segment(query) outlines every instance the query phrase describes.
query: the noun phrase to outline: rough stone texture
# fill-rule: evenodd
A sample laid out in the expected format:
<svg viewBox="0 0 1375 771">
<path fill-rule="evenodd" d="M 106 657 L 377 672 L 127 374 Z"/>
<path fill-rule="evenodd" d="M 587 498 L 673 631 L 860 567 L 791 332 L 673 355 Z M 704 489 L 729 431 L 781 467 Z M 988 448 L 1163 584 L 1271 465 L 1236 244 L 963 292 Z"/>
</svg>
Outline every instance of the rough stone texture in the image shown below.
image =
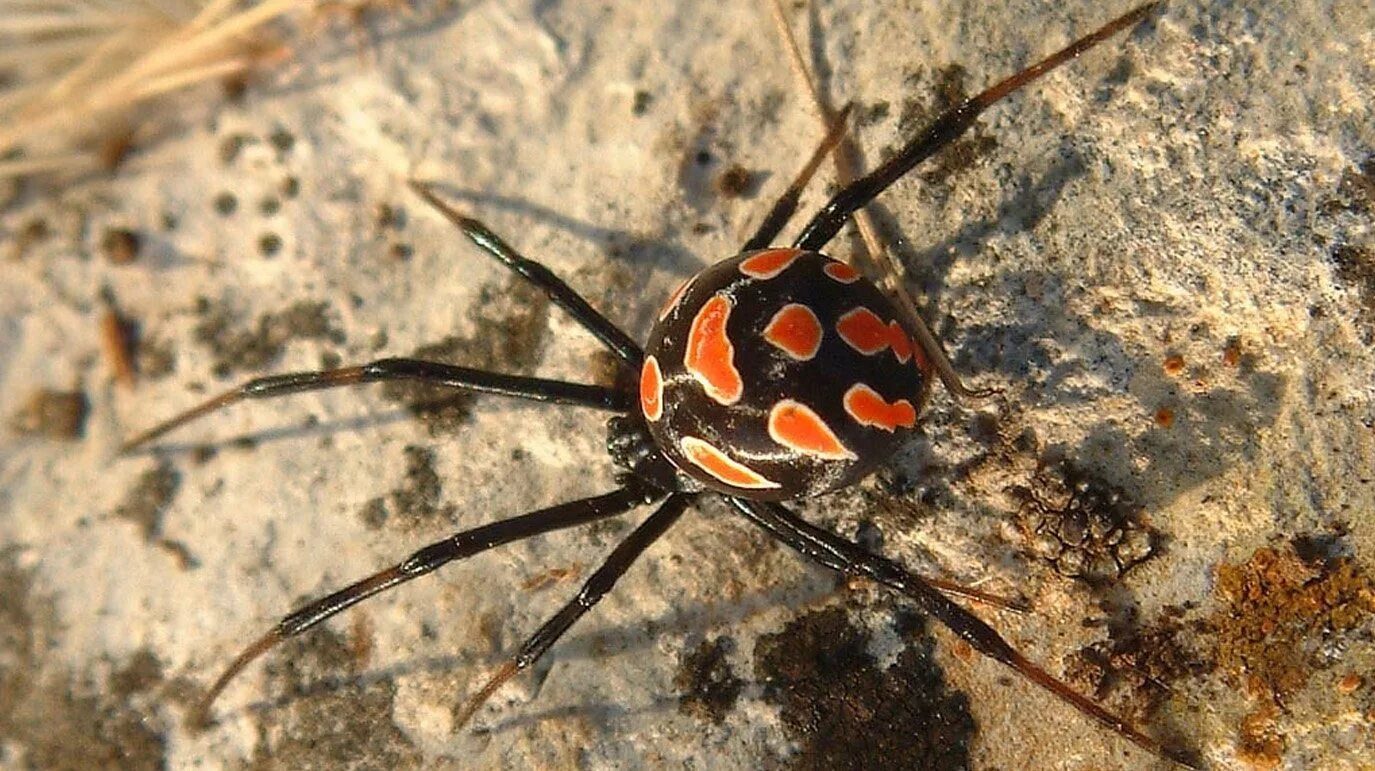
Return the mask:
<svg viewBox="0 0 1375 771">
<path fill-rule="evenodd" d="M 452 339 L 486 363 L 583 380 L 607 377 L 594 343 L 555 308 L 530 314 L 507 295 L 508 278 L 406 190 L 407 177 L 423 177 L 565 277 L 638 338 L 676 282 L 740 243 L 822 133 L 785 62 L 763 5 L 702 3 L 451 2 L 375 19 L 366 51 L 347 30 L 325 35 L 239 101 L 187 102 L 186 121 L 137 151 L 116 175 L 53 191 L 30 185 L 0 215 L 0 437 L 0 767 L 454 767 L 782 767 L 812 757 L 758 677 L 760 641 L 842 603 L 873 661 L 866 678 L 900 672 L 907 644 L 893 628 L 894 603 L 869 587 L 846 588 L 709 504 L 667 535 L 547 660 L 500 691 L 467 732 L 452 731 L 453 704 L 569 596 L 627 528 L 613 523 L 502 548 L 370 602 L 251 668 L 224 693 L 209 731 L 182 727 L 197 689 L 291 605 L 374 571 L 447 532 L 611 487 L 600 415 L 481 398 L 438 434 L 371 388 L 240 405 L 168 436 L 154 455 L 116 456 L 120 439 L 247 376 L 406 352 Z M 1375 568 L 1375 379 L 1370 172 L 1375 150 L 1375 11 L 1363 0 L 1282 0 L 1261 4 L 1174 2 L 1160 16 L 993 110 L 958 151 L 894 186 L 877 214 L 961 371 L 999 396 L 966 408 L 937 392 L 922 436 L 869 486 L 806 505 L 808 517 L 853 536 L 860 522 L 890 556 L 997 592 L 1025 594 L 1037 611 L 1023 617 L 979 609 L 1032 657 L 1061 672 L 1098 649 L 1093 684 L 1140 658 L 1132 642 L 1172 634 L 1169 692 L 1125 698 L 1150 729 L 1199 750 L 1216 767 L 1355 768 L 1375 753 L 1375 651 L 1368 614 L 1314 637 L 1280 711 L 1269 711 L 1223 667 L 1174 659 L 1217 650 L 1199 625 L 1241 609 L 1216 587 L 1219 566 L 1250 565 L 1260 549 L 1296 554 L 1316 577 L 1325 558 L 1369 576 Z M 1105 20 L 1102 3 L 997 0 L 978 4 L 836 2 L 791 12 L 837 101 L 856 100 L 856 133 L 872 164 L 899 140 L 894 132 Z M 973 768 L 1143 768 L 1153 763 L 1121 740 L 935 630 L 933 664 L 973 717 L 967 752 Z M 1062 459 L 1130 500 L 1160 542 L 1151 559 L 1101 585 L 1068 579 L 1034 556 L 1018 523 L 1019 495 L 1049 459 Z M 740 691 L 716 721 L 681 710 L 680 669 L 702 642 L 726 636 Z M 155 350 L 134 353 L 149 371 L 132 391 L 114 384 L 99 339 L 103 286 Z M 90 411 L 74 441 L 17 431 L 9 422 L 40 391 L 83 394 Z M 413 488 L 417 456 L 439 484 L 425 515 L 397 527 L 394 492 Z M 178 480 L 148 519 L 116 514 L 156 477 Z M 120 265 L 103 257 L 103 235 L 115 227 L 138 237 L 138 259 Z M 221 334 L 206 335 L 207 311 L 225 311 Z M 751 184 L 722 183 L 743 167 Z"/>
</svg>

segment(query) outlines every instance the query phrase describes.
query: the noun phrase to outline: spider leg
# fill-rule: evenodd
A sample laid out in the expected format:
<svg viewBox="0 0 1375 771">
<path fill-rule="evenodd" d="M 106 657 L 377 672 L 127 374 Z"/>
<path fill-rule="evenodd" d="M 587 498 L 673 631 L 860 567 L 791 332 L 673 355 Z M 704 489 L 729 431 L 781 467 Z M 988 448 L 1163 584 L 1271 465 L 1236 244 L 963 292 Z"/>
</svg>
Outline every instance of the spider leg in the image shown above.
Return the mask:
<svg viewBox="0 0 1375 771">
<path fill-rule="evenodd" d="M 553 302 L 566 310 L 571 316 L 633 371 L 638 373 L 642 363 L 643 351 L 639 344 L 594 308 L 580 295 L 544 265 L 524 257 L 479 221 L 470 217 L 445 203 L 435 194 L 432 185 L 412 179 L 409 184 L 414 191 L 455 225 L 476 245 L 514 272 L 544 292 Z"/>
<path fill-rule="evenodd" d="M 368 598 L 431 572 L 452 561 L 462 559 L 498 546 L 556 530 L 577 526 L 624 513 L 648 501 L 646 491 L 637 484 L 632 484 L 607 494 L 565 503 L 461 532 L 417 550 L 401 562 L 300 607 L 284 617 L 267 633 L 244 649 L 219 676 L 191 713 L 192 724 L 204 724 L 214 701 L 228 684 L 249 664 L 287 639 L 298 635 L 331 617 Z"/>
<path fill-rule="evenodd" d="M 741 248 L 741 253 L 768 247 L 796 211 L 801 193 L 827 155 L 843 140 L 853 105 L 848 105 L 839 112 L 829 116 L 827 133 L 797 176 L 776 202 L 759 226 L 756 232 Z"/>
<path fill-rule="evenodd" d="M 301 392 L 376 382 L 410 380 L 481 393 L 490 393 L 548 403 L 567 404 L 618 412 L 627 410 L 631 399 L 625 394 L 605 387 L 538 378 L 489 372 L 465 367 L 405 358 L 388 358 L 362 365 L 329 370 L 281 374 L 252 379 L 163 422 L 125 442 L 120 451 L 128 452 L 200 417 L 246 399 L 272 398 Z"/>
<path fill-rule="evenodd" d="M 662 503 L 659 508 L 615 548 L 603 564 L 587 581 L 576 596 L 527 639 L 518 652 L 498 669 L 464 704 L 455 714 L 454 730 L 462 728 L 495 691 L 515 675 L 539 659 L 571 626 L 591 609 L 614 585 L 641 554 L 677 521 L 693 499 L 694 495 L 672 494 Z"/>
<path fill-rule="evenodd" d="M 1167 748 L 1067 685 L 1021 654 L 989 625 L 937 591 L 928 581 L 910 573 L 892 561 L 868 552 L 858 545 L 806 522 L 782 505 L 731 497 L 729 502 L 748 519 L 787 545 L 820 564 L 847 575 L 864 576 L 897 590 L 915 602 L 922 611 L 933 617 L 981 653 L 1009 667 L 1069 705 L 1152 754 L 1189 768 L 1199 768 L 1195 759 L 1188 754 Z"/>
<path fill-rule="evenodd" d="M 866 248 L 856 253 L 883 275 L 881 284 L 894 297 L 912 325 L 915 341 L 925 353 L 928 361 L 949 392 L 959 399 L 975 399 L 989 397 L 999 392 L 995 389 L 972 389 L 965 385 L 956 371 L 944 349 L 925 321 L 905 287 L 906 268 L 880 241 L 874 219 L 865 208 L 859 207 L 852 214 Z M 781 0 L 770 0 L 770 9 L 794 72 L 803 83 L 823 126 L 835 120 L 836 112 L 819 90 L 807 67 L 782 7 Z M 851 184 L 858 176 L 862 161 L 853 136 L 845 135 L 831 155 L 839 184 L 843 186 Z"/>
<path fill-rule="evenodd" d="M 997 102 L 1120 31 L 1142 20 L 1160 6 L 1162 2 L 1153 2 L 1141 6 L 1117 18 L 1052 55 L 999 82 L 961 104 L 945 112 L 930 125 L 911 139 L 897 154 L 870 173 L 842 189 L 811 219 L 795 242 L 798 249 L 819 250 L 834 237 L 851 213 L 868 203 L 922 161 L 959 137 L 971 127 L 982 112 Z"/>
</svg>

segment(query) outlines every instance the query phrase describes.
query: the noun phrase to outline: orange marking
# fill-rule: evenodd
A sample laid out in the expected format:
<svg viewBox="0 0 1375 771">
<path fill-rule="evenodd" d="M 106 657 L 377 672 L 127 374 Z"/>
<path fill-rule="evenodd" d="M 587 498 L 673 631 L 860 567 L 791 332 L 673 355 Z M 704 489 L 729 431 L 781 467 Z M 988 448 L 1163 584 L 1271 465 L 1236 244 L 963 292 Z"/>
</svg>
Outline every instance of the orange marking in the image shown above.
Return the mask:
<svg viewBox="0 0 1375 771">
<path fill-rule="evenodd" d="M 916 410 L 909 401 L 902 399 L 890 403 L 874 390 L 863 383 L 857 383 L 848 390 L 843 398 L 844 408 L 855 420 L 863 425 L 880 428 L 891 433 L 899 427 L 912 428 L 916 421 Z"/>
<path fill-rule="evenodd" d="M 802 454 L 830 460 L 854 460 L 857 456 L 845 446 L 821 417 L 807 406 L 790 399 L 783 399 L 774 405 L 769 414 L 768 427 L 770 437 L 776 442 Z"/>
<path fill-rule="evenodd" d="M 885 322 L 867 308 L 860 306 L 841 316 L 836 325 L 837 331 L 845 342 L 863 355 L 875 355 L 889 346 L 889 330 Z"/>
<path fill-rule="evenodd" d="M 705 441 L 695 437 L 688 436 L 681 439 L 680 446 L 689 460 L 711 476 L 730 486 L 748 489 L 770 489 L 782 487 L 781 485 L 761 475 L 729 457 L 722 451 Z"/>
<path fill-rule="evenodd" d="M 770 279 L 778 275 L 790 266 L 795 259 L 804 253 L 801 249 L 779 248 L 761 252 L 742 261 L 738 266 L 741 273 L 748 276 L 759 279 Z"/>
<path fill-rule="evenodd" d="M 900 363 L 906 363 L 912 355 L 912 344 L 902 328 L 896 321 L 884 322 L 881 318 L 865 307 L 860 306 L 841 316 L 836 325 L 837 331 L 845 342 L 857 351 L 867 356 L 875 355 L 890 347 Z"/>
<path fill-rule="evenodd" d="M 890 321 L 888 326 L 889 330 L 889 344 L 893 351 L 899 362 L 904 364 L 908 361 L 912 354 L 912 343 L 905 333 L 896 321 Z"/>
<path fill-rule="evenodd" d="M 767 341 L 782 350 L 792 358 L 801 361 L 810 360 L 815 356 L 821 344 L 823 331 L 820 323 L 814 312 L 805 305 L 794 303 L 786 305 L 775 314 L 766 327 L 763 334 Z"/>
<path fill-rule="evenodd" d="M 655 357 L 651 355 L 644 360 L 640 382 L 640 400 L 643 412 L 647 419 L 652 422 L 660 419 L 662 415 L 663 388 L 662 375 L 659 365 Z"/>
<path fill-rule="evenodd" d="M 843 284 L 852 284 L 860 278 L 859 272 L 849 265 L 838 261 L 833 261 L 826 264 L 823 268 L 823 272 L 832 279 Z"/>
<path fill-rule="evenodd" d="M 726 332 L 726 326 L 732 307 L 732 301 L 722 293 L 717 293 L 702 306 L 693 321 L 690 329 L 684 363 L 685 368 L 701 383 L 708 396 L 724 405 L 735 404 L 743 394 L 743 381 L 733 362 L 734 348 Z"/>
<path fill-rule="evenodd" d="M 670 296 L 661 310 L 657 318 L 661 321 L 668 316 L 681 299 L 697 276 L 693 276 L 682 282 L 674 291 Z"/>
</svg>

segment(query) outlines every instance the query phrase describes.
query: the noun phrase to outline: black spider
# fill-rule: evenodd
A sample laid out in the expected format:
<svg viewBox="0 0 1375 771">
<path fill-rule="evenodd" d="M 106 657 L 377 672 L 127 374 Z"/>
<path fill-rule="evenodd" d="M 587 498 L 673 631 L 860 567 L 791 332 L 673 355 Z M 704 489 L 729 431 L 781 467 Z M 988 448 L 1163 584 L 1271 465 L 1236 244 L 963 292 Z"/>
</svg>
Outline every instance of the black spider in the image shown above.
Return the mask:
<svg viewBox="0 0 1375 771">
<path fill-rule="evenodd" d="M 775 538 L 828 568 L 893 587 L 972 646 L 1153 754 L 1193 768 L 1192 756 L 1164 747 L 1022 656 L 990 626 L 948 598 L 949 594 L 1007 606 L 1009 602 L 947 582 L 918 576 L 856 544 L 808 523 L 778 502 L 851 485 L 888 457 L 908 437 L 934 373 L 956 394 L 969 394 L 911 307 L 895 301 L 849 267 L 819 254 L 849 217 L 921 162 L 963 134 L 984 110 L 1047 72 L 1153 13 L 1159 2 L 1139 7 L 939 116 L 878 169 L 843 188 L 809 220 L 791 249 L 767 249 L 795 211 L 801 191 L 820 162 L 844 134 L 843 116 L 737 257 L 713 265 L 687 281 L 664 308 L 644 350 L 543 265 L 523 257 L 479 222 L 447 206 L 423 183 L 411 187 L 487 253 L 546 293 L 614 354 L 629 372 L 639 372 L 640 396 L 614 388 L 503 374 L 413 359 L 390 358 L 359 366 L 257 378 L 129 439 L 124 450 L 134 449 L 202 415 L 244 400 L 369 382 L 402 380 L 609 411 L 607 448 L 620 473 L 619 489 L 458 533 L 415 552 L 402 562 L 297 609 L 240 654 L 208 690 L 195 713 L 203 720 L 217 695 L 246 665 L 281 642 L 376 594 L 491 547 L 621 514 L 648 503 L 659 507 L 617 546 L 574 598 L 547 622 L 464 704 L 455 721 L 461 727 L 497 688 L 535 661 L 607 593 L 641 553 L 673 525 L 699 495 L 722 494 L 737 512 Z"/>
</svg>

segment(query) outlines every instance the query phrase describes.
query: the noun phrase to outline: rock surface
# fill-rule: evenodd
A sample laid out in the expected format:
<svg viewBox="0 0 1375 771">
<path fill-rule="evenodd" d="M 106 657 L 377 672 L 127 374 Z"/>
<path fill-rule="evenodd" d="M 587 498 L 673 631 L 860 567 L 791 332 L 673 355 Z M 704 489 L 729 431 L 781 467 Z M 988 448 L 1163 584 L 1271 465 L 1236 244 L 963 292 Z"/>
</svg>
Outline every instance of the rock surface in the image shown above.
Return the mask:
<svg viewBox="0 0 1375 771">
<path fill-rule="evenodd" d="M 456 3 L 372 16 L 364 45 L 346 29 L 323 34 L 240 100 L 201 104 L 109 178 L 46 191 L 31 185 L 0 214 L 6 240 L 25 242 L 0 268 L 0 767 L 81 768 L 812 767 L 1143 768 L 1154 761 L 867 586 L 837 583 L 709 502 L 685 518 L 545 660 L 499 692 L 465 732 L 452 731 L 453 707 L 595 570 L 632 518 L 507 546 L 371 601 L 256 663 L 222 695 L 209 731 L 183 726 L 194 697 L 238 650 L 295 604 L 365 575 L 452 531 L 611 488 L 601 415 L 483 398 L 408 411 L 410 397 L 362 387 L 236 406 L 171 434 L 151 453 L 119 457 L 120 440 L 249 376 L 422 352 L 476 366 L 589 381 L 607 376 L 594 341 L 519 287 L 405 188 L 408 177 L 428 179 L 639 337 L 678 280 L 734 251 L 821 136 L 762 3 Z M 1180 3 L 989 112 L 969 138 L 883 195 L 877 217 L 961 372 L 998 396 L 962 407 L 938 389 L 919 440 L 866 485 L 803 506 L 811 521 L 863 538 L 908 565 L 1034 602 L 1026 617 L 976 608 L 1028 654 L 1216 767 L 1355 768 L 1375 753 L 1375 653 L 1367 578 L 1375 569 L 1375 12 L 1361 0 L 1280 0 L 1259 5 Z M 973 7 L 839 2 L 788 11 L 836 102 L 855 102 L 854 132 L 872 164 L 949 100 L 1003 76 L 1107 19 L 1101 3 L 998 0 Z M 101 345 L 102 287 L 136 328 L 137 386 L 118 385 Z M 29 431 L 22 416 L 39 394 L 82 393 L 79 431 Z M 1303 655 L 1284 659 L 1284 683 L 1266 681 L 1268 647 L 1235 631 L 1279 628 Z M 134 233 L 137 255 L 107 260 L 108 232 Z M 838 756 L 815 732 L 830 726 L 855 750 Z M 1292 602 L 1248 600 L 1246 586 L 1284 593 Z M 1340 621 L 1309 626 L 1287 616 L 1311 611 Z M 902 704 L 935 704 L 936 720 Z"/>
</svg>

